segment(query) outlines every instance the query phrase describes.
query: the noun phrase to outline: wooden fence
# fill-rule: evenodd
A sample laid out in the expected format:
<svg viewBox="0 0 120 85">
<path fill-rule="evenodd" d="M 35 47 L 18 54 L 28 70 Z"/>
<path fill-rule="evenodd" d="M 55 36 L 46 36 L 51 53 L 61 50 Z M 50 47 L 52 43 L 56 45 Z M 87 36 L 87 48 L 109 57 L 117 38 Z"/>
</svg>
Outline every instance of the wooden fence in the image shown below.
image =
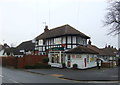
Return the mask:
<svg viewBox="0 0 120 85">
<path fill-rule="evenodd" d="M 33 65 L 37 63 L 42 62 L 43 59 L 47 57 L 47 55 L 26 55 L 28 56 L 20 57 L 15 57 L 11 56 L 5 57 L 0 57 L 2 60 L 2 66 L 11 66 L 17 68 L 22 68 L 27 65 Z"/>
</svg>

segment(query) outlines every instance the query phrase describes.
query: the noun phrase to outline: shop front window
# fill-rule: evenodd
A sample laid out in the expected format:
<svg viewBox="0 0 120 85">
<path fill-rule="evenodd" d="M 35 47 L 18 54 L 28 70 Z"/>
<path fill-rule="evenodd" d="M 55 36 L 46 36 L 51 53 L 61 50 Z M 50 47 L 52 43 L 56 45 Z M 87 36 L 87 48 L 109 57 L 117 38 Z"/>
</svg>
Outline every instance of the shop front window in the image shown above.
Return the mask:
<svg viewBox="0 0 120 85">
<path fill-rule="evenodd" d="M 50 59 L 51 63 L 59 63 L 59 54 L 52 54 Z"/>
<path fill-rule="evenodd" d="M 87 55 L 87 62 L 89 62 L 89 55 Z"/>
</svg>

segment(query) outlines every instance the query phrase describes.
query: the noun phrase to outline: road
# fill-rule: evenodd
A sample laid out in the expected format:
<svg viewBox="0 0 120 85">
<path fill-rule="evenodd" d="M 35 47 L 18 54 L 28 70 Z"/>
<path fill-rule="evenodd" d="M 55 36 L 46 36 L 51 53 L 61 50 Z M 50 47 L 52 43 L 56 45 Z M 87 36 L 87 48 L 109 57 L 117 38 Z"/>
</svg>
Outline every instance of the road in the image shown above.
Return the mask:
<svg viewBox="0 0 120 85">
<path fill-rule="evenodd" d="M 110 84 L 113 85 L 118 85 L 117 82 L 113 81 L 115 82 L 106 82 L 108 83 L 102 82 L 91 81 L 87 82 L 88 81 L 84 82 L 80 81 L 67 80 L 63 79 L 59 79 L 59 78 L 48 75 L 43 75 L 32 73 L 26 72 L 26 71 L 22 69 L 20 70 L 21 69 L 6 68 L 2 68 L 2 75 L 0 75 L 0 76 L 2 79 L 2 83 L 9 83 L 11 85 L 15 85 L 12 83 L 15 83 L 19 85 L 22 85 L 26 83 L 67 83 L 65 84 L 67 85 L 67 84 L 70 85 L 70 83 L 73 85 L 76 83 L 79 83 L 79 84 L 80 85 L 80 84 L 81 83 L 82 83 L 81 85 L 101 85 L 100 83 L 102 83 L 102 85 L 110 85 Z M 8 84 L 4 84 L 2 85 L 6 85 Z"/>
</svg>

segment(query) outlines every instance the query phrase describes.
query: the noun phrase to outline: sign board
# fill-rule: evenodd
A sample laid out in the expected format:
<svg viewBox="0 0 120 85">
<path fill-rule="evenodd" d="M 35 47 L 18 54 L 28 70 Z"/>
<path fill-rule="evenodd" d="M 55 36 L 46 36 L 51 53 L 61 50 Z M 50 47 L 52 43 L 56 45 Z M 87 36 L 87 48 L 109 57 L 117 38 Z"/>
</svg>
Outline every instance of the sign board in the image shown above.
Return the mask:
<svg viewBox="0 0 120 85">
<path fill-rule="evenodd" d="M 64 50 L 64 48 L 62 47 L 58 47 L 60 48 L 52 48 L 52 51 Z"/>
</svg>

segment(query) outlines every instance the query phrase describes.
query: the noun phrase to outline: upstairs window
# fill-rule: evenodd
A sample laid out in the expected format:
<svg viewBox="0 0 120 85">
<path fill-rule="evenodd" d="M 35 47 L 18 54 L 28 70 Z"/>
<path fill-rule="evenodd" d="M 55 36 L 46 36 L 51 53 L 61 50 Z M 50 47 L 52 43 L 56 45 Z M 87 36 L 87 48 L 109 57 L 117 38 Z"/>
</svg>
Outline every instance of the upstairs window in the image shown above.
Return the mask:
<svg viewBox="0 0 120 85">
<path fill-rule="evenodd" d="M 39 45 L 43 45 L 43 40 L 39 40 Z"/>
<path fill-rule="evenodd" d="M 76 36 L 71 37 L 73 38 L 73 43 L 77 44 L 76 43 Z"/>
<path fill-rule="evenodd" d="M 54 38 L 54 44 L 61 44 L 61 38 Z"/>
</svg>

